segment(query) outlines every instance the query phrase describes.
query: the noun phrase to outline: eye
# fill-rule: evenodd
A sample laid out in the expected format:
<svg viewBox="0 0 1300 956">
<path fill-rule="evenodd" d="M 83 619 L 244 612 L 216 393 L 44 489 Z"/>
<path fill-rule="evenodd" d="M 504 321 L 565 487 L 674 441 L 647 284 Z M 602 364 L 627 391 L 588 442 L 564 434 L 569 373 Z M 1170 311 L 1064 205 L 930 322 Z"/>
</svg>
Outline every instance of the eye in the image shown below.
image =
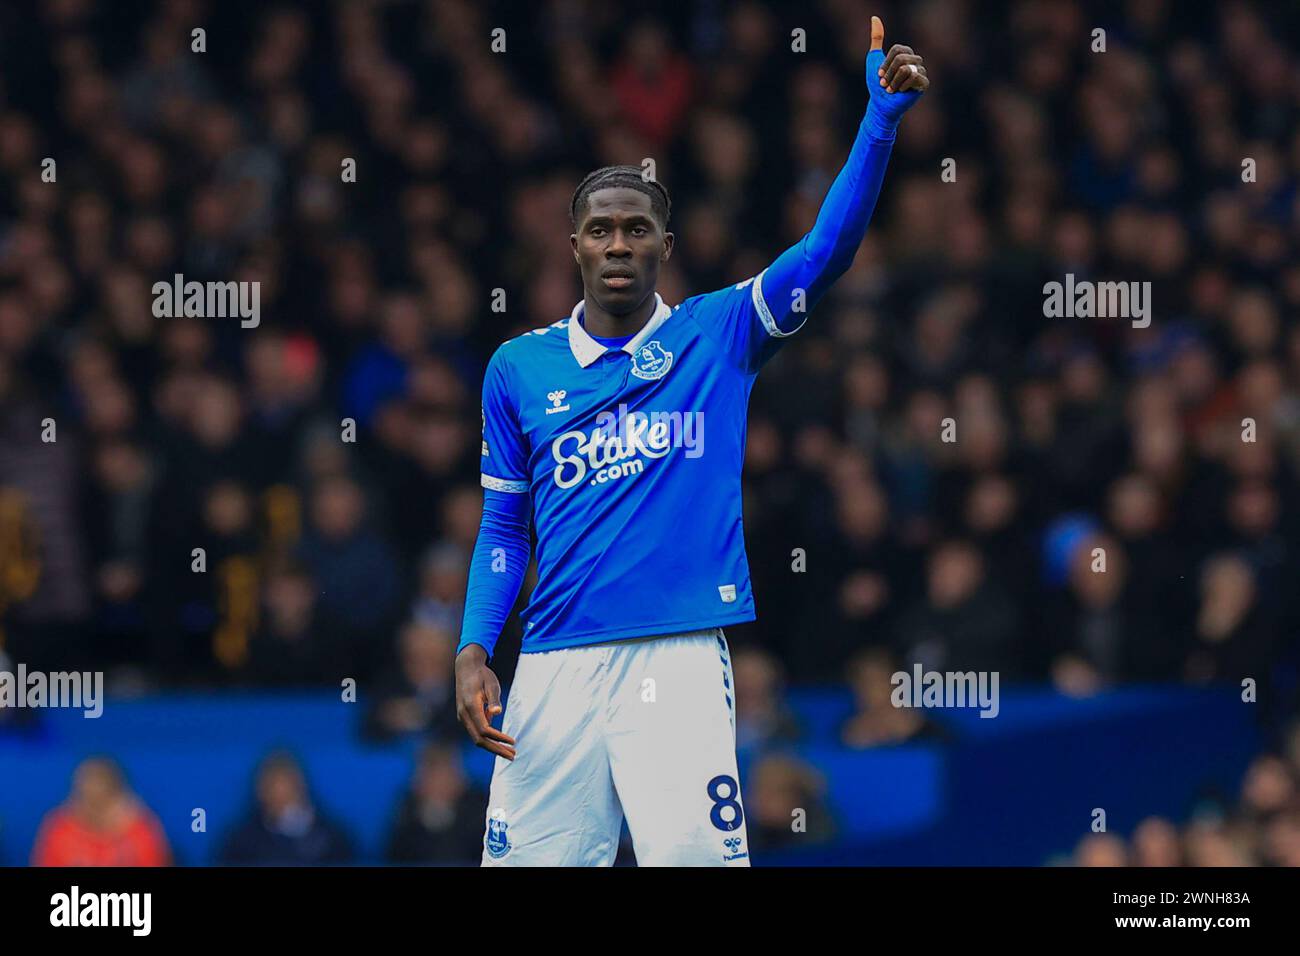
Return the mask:
<svg viewBox="0 0 1300 956">
<path fill-rule="evenodd" d="M 638 225 L 638 226 L 633 227 L 632 232 L 633 235 L 639 237 L 644 236 L 648 231 L 645 226 Z"/>
<path fill-rule="evenodd" d="M 605 232 L 604 227 L 594 226 L 589 229 L 589 235 L 596 237 L 602 236 Z"/>
</svg>

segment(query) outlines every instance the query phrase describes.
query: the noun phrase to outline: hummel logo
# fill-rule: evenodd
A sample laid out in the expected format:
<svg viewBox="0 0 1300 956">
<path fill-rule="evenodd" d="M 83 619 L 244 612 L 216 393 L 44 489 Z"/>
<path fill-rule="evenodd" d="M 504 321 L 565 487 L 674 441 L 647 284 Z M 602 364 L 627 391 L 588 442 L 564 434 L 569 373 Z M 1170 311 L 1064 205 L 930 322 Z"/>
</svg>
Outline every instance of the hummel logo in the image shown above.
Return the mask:
<svg viewBox="0 0 1300 956">
<path fill-rule="evenodd" d="M 566 404 L 562 404 L 568 392 L 564 390 L 556 390 L 547 393 L 547 397 L 552 403 L 552 407 L 545 410 L 547 415 L 558 413 L 570 410 L 570 406 Z"/>
</svg>

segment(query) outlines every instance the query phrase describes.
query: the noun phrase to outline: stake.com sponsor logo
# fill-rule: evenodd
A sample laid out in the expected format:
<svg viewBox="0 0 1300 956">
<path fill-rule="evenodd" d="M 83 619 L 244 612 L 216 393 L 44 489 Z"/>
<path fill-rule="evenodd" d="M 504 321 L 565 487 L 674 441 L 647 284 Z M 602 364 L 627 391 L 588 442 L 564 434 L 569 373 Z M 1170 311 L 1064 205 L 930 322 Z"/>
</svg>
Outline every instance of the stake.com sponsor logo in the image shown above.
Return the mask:
<svg viewBox="0 0 1300 956">
<path fill-rule="evenodd" d="M 625 476 L 639 474 L 645 469 L 645 459 L 662 459 L 674 448 L 684 448 L 686 458 L 700 458 L 704 450 L 704 412 L 629 412 L 626 405 L 620 405 L 617 414 L 605 410 L 596 417 L 596 426 L 589 434 L 579 430 L 566 432 L 556 437 L 552 444 L 552 455 L 557 464 L 553 476 L 556 486 L 566 489 L 581 484 L 591 470 L 590 485 L 602 484 Z"/>
</svg>

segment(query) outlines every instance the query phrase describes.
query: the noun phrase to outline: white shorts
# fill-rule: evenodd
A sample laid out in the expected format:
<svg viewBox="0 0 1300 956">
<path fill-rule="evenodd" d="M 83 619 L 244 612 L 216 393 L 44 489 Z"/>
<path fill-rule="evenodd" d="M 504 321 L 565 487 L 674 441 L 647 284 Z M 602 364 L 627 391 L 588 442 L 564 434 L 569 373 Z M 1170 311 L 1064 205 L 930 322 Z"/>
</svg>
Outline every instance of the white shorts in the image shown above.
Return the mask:
<svg viewBox="0 0 1300 956">
<path fill-rule="evenodd" d="M 517 741 L 516 760 L 496 759 L 487 812 L 483 866 L 610 866 L 615 858 L 625 815 L 640 866 L 749 866 L 749 854 L 735 752 L 733 679 L 727 644 L 719 627 L 691 633 L 521 655 L 504 711 L 503 730 Z"/>
</svg>

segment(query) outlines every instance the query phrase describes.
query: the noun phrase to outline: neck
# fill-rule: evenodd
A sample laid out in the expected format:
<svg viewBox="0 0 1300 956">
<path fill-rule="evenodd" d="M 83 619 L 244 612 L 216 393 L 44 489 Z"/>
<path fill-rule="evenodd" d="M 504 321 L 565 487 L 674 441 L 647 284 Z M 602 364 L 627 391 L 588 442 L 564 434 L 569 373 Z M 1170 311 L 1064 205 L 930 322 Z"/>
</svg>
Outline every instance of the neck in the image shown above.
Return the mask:
<svg viewBox="0 0 1300 956">
<path fill-rule="evenodd" d="M 622 315 L 616 315 L 605 310 L 598 305 L 594 297 L 588 294 L 584 296 L 583 317 L 583 326 L 589 334 L 603 338 L 610 338 L 634 335 L 646 325 L 656 310 L 657 300 L 652 291 L 643 303 L 629 313 Z"/>
</svg>

